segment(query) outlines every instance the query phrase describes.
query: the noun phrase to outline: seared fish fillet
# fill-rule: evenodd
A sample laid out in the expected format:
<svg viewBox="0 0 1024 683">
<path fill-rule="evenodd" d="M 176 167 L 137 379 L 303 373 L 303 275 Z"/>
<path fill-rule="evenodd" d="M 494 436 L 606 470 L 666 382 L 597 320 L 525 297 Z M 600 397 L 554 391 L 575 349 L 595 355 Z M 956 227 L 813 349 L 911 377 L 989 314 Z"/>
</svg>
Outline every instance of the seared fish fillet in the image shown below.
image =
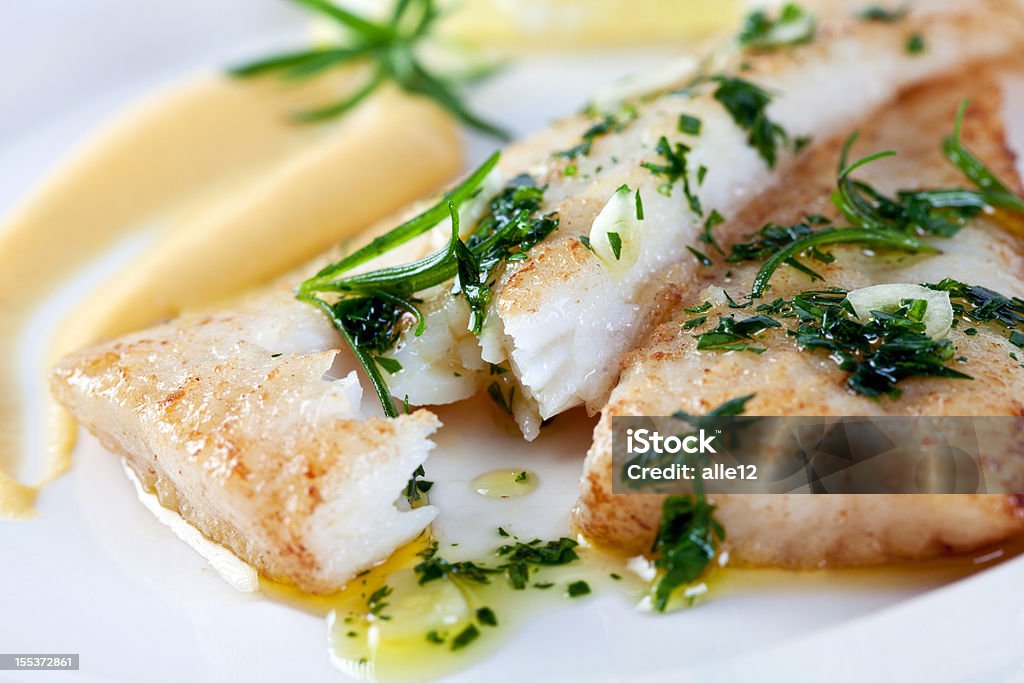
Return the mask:
<svg viewBox="0 0 1024 683">
<path fill-rule="evenodd" d="M 122 455 L 147 487 L 154 489 L 165 506 L 177 511 L 209 538 L 223 544 L 267 576 L 292 583 L 309 592 L 328 592 L 342 586 L 356 573 L 386 559 L 394 549 L 416 537 L 435 515 L 434 508 L 403 509 L 405 484 L 433 446 L 429 437 L 441 424 L 425 410 L 391 420 L 360 415 L 361 388 L 354 372 L 337 379 L 329 377 L 337 352 L 316 350 L 334 342 L 324 338 L 318 312 L 295 303 L 289 290 L 256 299 L 237 310 L 185 318 L 71 356 L 52 373 L 52 390 L 62 403 L 112 452 Z"/>
<path fill-rule="evenodd" d="M 608 133 L 592 137 L 588 154 L 569 152 L 601 116 L 584 115 L 557 123 L 553 128 L 506 151 L 499 168 L 506 179 L 525 172 L 546 188 L 542 210 L 560 216 L 560 227 L 525 260 L 508 266 L 497 280 L 480 343 L 484 362 L 508 364 L 519 385 L 513 408 L 527 438 L 535 437 L 540 421 L 582 403 L 595 413 L 604 403 L 618 375 L 620 357 L 639 343 L 672 305 L 677 287 L 695 279 L 700 266 L 687 248 L 697 245 L 705 219 L 714 211 L 734 220 L 747 202 L 787 180 L 794 160 L 794 141 L 807 138 L 822 140 L 849 128 L 905 88 L 970 62 L 1000 55 L 1024 43 L 1021 4 L 1004 0 L 965 3 L 934 0 L 915 2 L 907 18 L 893 22 L 870 22 L 857 17 L 866 4 L 860 0 L 834 1 L 820 19 L 816 37 L 807 44 L 762 54 L 722 53 L 703 69 L 705 74 L 737 76 L 765 90 L 771 98 L 766 117 L 785 131 L 789 142 L 779 141 L 775 166 L 770 168 L 725 106 L 715 98 L 716 82 L 706 82 L 687 94 L 667 91 L 684 87 L 702 71 L 682 71 L 660 91 L 632 101 L 637 118 Z M 459 369 L 466 353 L 463 306 L 454 311 L 438 303 L 427 306 L 435 332 L 418 339 L 409 334 L 396 356 L 406 369 L 392 379 L 394 394 L 422 405 L 469 396 L 477 390 L 478 357 Z M 580 242 L 579 235 L 589 235 L 596 217 L 623 183 L 640 192 L 646 216 L 633 242 L 622 249 L 633 255 L 610 267 Z M 663 136 L 670 145 L 689 145 L 686 172 L 676 178 L 650 171 L 643 164 L 666 165 L 656 147 Z M 928 49 L 912 55 L 906 48 L 907 36 L 916 33 L 923 36 Z M 700 134 L 680 132 L 681 114 L 700 119 Z M 699 215 L 685 197 L 683 175 L 704 215 Z M 443 392 L 417 380 L 432 370 Z"/>
<path fill-rule="evenodd" d="M 611 418 L 616 415 L 670 415 L 678 409 L 699 415 L 739 395 L 756 394 L 744 410 L 747 415 L 1024 415 L 1024 372 L 1005 331 L 978 324 L 976 336 L 967 336 L 964 324 L 951 330 L 949 338 L 967 362 L 959 367 L 974 380 L 915 378 L 901 381 L 902 397 L 871 400 L 847 390 L 844 373 L 824 353 L 800 350 L 782 329 L 763 335 L 765 353 L 697 351 L 694 335 L 716 326 L 719 314 L 747 317 L 753 313 L 720 309 L 708 313 L 708 322 L 690 331 L 682 328 L 685 313 L 658 328 L 644 347 L 627 357 L 621 380 L 604 409 L 586 463 L 575 520 L 581 531 L 595 540 L 635 552 L 649 551 L 660 518 L 662 497 L 654 495 L 611 495 Z M 966 551 L 1024 533 L 1024 495 L 715 495 L 716 516 L 726 529 L 730 563 L 806 567 L 872 564 L 897 559 L 921 559 L 948 552 Z M 995 81 L 976 71 L 968 76 L 940 81 L 906 95 L 866 124 L 854 156 L 894 148 L 899 156 L 865 167 L 859 176 L 886 192 L 904 189 L 966 186 L 963 177 L 941 156 L 940 145 L 961 98 L 972 97 L 964 139 L 1000 177 L 1016 179 L 1013 156 L 1005 144 Z M 779 269 L 763 302 L 826 286 L 853 289 L 874 284 L 937 282 L 947 277 L 992 288 L 1010 296 L 1024 296 L 1024 244 L 1021 237 L 982 217 L 972 221 L 952 239 L 932 242 L 944 252 L 937 255 L 870 256 L 855 247 L 834 248 L 834 264 L 812 263 L 827 282 L 815 282 L 791 267 Z M 787 225 L 799 222 L 804 213 L 836 214 L 829 201 L 841 139 L 832 141 L 800 160 L 785 187 L 751 205 L 734 227 L 750 233 L 768 222 Z M 758 264 L 709 268 L 705 279 L 721 285 L 736 299 L 749 292 Z M 686 307 L 700 302 L 699 286 L 685 297 Z"/>
</svg>

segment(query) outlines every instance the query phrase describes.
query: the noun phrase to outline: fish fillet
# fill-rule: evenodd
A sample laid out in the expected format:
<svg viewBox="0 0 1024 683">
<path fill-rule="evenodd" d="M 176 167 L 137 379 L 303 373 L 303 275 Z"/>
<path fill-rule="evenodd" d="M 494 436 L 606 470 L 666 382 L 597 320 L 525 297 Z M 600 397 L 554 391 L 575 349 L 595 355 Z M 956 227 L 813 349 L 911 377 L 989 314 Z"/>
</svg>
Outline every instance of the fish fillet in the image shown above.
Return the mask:
<svg viewBox="0 0 1024 683">
<path fill-rule="evenodd" d="M 441 425 L 435 416 L 423 410 L 391 420 L 364 416 L 360 410 L 362 390 L 354 372 L 331 377 L 337 351 L 316 350 L 328 344 L 316 310 L 296 304 L 288 290 L 258 297 L 238 309 L 210 315 L 186 317 L 70 356 L 53 371 L 51 386 L 56 397 L 112 452 L 122 455 L 147 488 L 155 490 L 163 505 L 177 511 L 209 538 L 223 544 L 267 576 L 291 582 L 310 592 L 328 592 L 344 585 L 356 573 L 386 559 L 394 549 L 415 538 L 436 514 L 430 505 L 410 510 L 402 494 L 413 471 L 424 462 L 433 445 L 428 436 Z"/>
<path fill-rule="evenodd" d="M 797 158 L 786 145 L 780 145 L 778 162 L 771 169 L 747 140 L 747 134 L 714 97 L 711 84 L 698 87 L 691 96 L 669 92 L 635 100 L 636 118 L 618 131 L 593 138 L 590 153 L 568 160 L 555 153 L 573 148 L 599 117 L 585 114 L 564 121 L 505 152 L 499 168 L 506 179 L 526 172 L 546 188 L 542 211 L 558 213 L 561 226 L 523 261 L 509 265 L 498 277 L 480 343 L 482 360 L 509 366 L 518 386 L 513 408 L 527 438 L 536 436 L 541 420 L 583 403 L 594 413 L 603 405 L 618 375 L 621 356 L 637 345 L 672 306 L 679 286 L 693 281 L 701 267 L 686 248 L 697 245 L 704 218 L 689 207 L 680 180 L 665 189 L 666 178 L 641 166 L 645 163 L 665 163 L 654 148 L 661 137 L 689 145 L 687 178 L 705 216 L 713 210 L 733 219 L 749 201 L 786 181 Z M 891 23 L 864 21 L 856 16 L 864 2 L 830 2 L 812 43 L 766 54 L 733 53 L 709 66 L 709 73 L 737 75 L 772 94 L 766 115 L 793 139 L 825 139 L 853 125 L 906 88 L 969 62 L 1001 55 L 1024 44 L 1021 4 L 1004 0 L 963 3 L 933 0 L 915 3 L 907 18 Z M 406 369 L 392 379 L 394 394 L 421 406 L 473 395 L 486 368 L 472 352 L 464 368 L 457 367 L 470 350 L 459 311 L 434 303 L 426 326 L 445 331 L 417 339 L 409 334 L 395 355 Z M 615 190 L 624 184 L 639 190 L 647 214 L 636 239 L 636 261 L 626 269 L 610 269 L 580 241 Z M 700 135 L 681 134 L 678 121 L 683 113 L 701 120 Z M 911 55 L 905 47 L 908 34 L 922 34 L 928 49 Z M 696 73 L 684 69 L 661 87 L 683 88 Z M 444 390 L 436 392 L 422 378 L 429 374 Z"/>
<path fill-rule="evenodd" d="M 709 311 L 709 322 L 691 331 L 682 328 L 683 312 L 657 329 L 645 346 L 626 359 L 621 380 L 604 409 L 586 463 L 575 520 L 580 530 L 596 541 L 636 552 L 649 551 L 660 519 L 662 496 L 611 494 L 611 418 L 616 415 L 668 415 L 681 410 L 700 415 L 738 395 L 754 394 L 745 415 L 1024 415 L 1024 371 L 1004 330 L 980 324 L 974 337 L 966 335 L 963 324 L 949 333 L 973 380 L 914 378 L 900 382 L 901 398 L 872 400 L 848 391 L 846 376 L 824 353 L 802 352 L 782 330 L 764 337 L 765 353 L 697 351 L 694 336 L 735 310 Z M 726 529 L 730 561 L 740 564 L 809 567 L 873 564 L 896 559 L 921 559 L 948 552 L 968 551 L 1024 532 L 1024 495 L 715 495 L 716 515 Z M 969 75 L 942 80 L 910 93 L 866 123 L 854 156 L 894 148 L 899 156 L 867 166 L 859 176 L 883 190 L 966 186 L 966 181 L 941 155 L 940 145 L 962 97 L 972 98 L 964 139 L 1000 177 L 1016 179 L 1013 156 L 1005 143 L 996 81 L 975 69 Z M 850 290 L 871 284 L 937 282 L 946 277 L 991 288 L 1011 296 L 1024 296 L 1024 242 L 1022 236 L 981 216 L 949 240 L 935 239 L 941 255 L 870 256 L 855 247 L 834 248 L 834 264 L 812 263 L 827 282 L 816 282 L 785 266 L 776 273 L 765 301 L 827 286 Z M 733 228 L 750 233 L 769 221 L 785 225 L 799 222 L 804 212 L 836 215 L 829 201 L 841 139 L 835 139 L 802 159 L 783 188 L 749 206 Z M 705 280 L 721 285 L 737 299 L 749 292 L 758 264 L 709 268 Z M 699 287 L 683 298 L 685 307 L 700 303 Z"/>
</svg>

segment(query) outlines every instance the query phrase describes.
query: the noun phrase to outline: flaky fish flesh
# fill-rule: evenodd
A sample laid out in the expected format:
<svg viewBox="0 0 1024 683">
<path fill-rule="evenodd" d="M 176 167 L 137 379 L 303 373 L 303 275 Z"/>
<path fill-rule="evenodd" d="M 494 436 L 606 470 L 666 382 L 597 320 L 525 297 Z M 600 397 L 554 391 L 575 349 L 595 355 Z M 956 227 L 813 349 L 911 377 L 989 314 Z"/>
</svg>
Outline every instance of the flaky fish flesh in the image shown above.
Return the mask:
<svg viewBox="0 0 1024 683">
<path fill-rule="evenodd" d="M 745 415 L 877 416 L 881 415 L 1024 416 L 1024 370 L 1005 331 L 991 325 L 958 325 L 948 333 L 969 379 L 915 377 L 899 382 L 900 397 L 867 398 L 848 389 L 847 376 L 826 353 L 801 349 L 783 328 L 758 337 L 763 353 L 698 350 L 696 335 L 714 327 L 720 316 L 750 317 L 753 312 L 732 310 L 723 298 L 705 313 L 708 322 L 688 330 L 682 324 L 695 316 L 680 310 L 625 362 L 621 380 L 604 409 L 586 463 L 575 518 L 580 531 L 599 542 L 637 552 L 649 552 L 661 517 L 662 495 L 612 495 L 611 418 L 617 415 L 670 415 L 679 410 L 700 415 L 729 400 L 752 393 Z M 1024 534 L 1024 495 L 714 495 L 715 515 L 727 531 L 724 547 L 732 563 L 792 567 L 861 565 L 965 551 Z M 857 175 L 883 191 L 964 186 L 958 171 L 943 158 L 940 145 L 961 99 L 969 96 L 973 103 L 966 125 L 967 144 L 1003 179 L 1013 179 L 1019 193 L 1020 185 L 1004 135 L 996 80 L 977 72 L 942 80 L 910 93 L 867 123 L 855 150 L 865 154 L 894 149 L 899 156 L 867 166 Z M 762 303 L 829 286 L 849 290 L 885 283 L 935 283 L 947 278 L 981 285 L 1011 296 L 1024 296 L 1024 244 L 1021 234 L 982 214 L 948 240 L 933 239 L 941 254 L 870 255 L 856 246 L 834 248 L 834 263 L 813 262 L 813 270 L 826 280 L 816 283 L 795 268 L 783 267 L 776 274 Z M 842 139 L 821 146 L 799 162 L 786 186 L 752 204 L 737 220 L 750 233 L 770 222 L 783 225 L 797 224 L 808 214 L 836 215 L 829 199 Z M 751 288 L 759 263 L 722 265 L 706 271 L 705 282 L 718 284 L 738 302 Z M 684 308 L 702 303 L 699 287 L 684 297 Z"/>
</svg>

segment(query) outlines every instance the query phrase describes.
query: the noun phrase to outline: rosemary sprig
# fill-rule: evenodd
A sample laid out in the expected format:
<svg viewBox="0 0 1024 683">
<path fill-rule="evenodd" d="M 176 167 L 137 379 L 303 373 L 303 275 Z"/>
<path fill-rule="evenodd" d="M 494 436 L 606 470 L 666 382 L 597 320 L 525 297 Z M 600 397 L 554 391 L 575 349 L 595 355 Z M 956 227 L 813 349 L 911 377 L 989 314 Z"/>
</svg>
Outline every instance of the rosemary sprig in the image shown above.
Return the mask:
<svg viewBox="0 0 1024 683">
<path fill-rule="evenodd" d="M 335 5 L 328 0 L 290 0 L 338 23 L 350 39 L 348 44 L 278 54 L 230 69 L 229 74 L 242 78 L 273 74 L 289 80 L 311 78 L 333 68 L 358 64 L 370 65 L 370 74 L 364 83 L 339 101 L 293 115 L 297 122 L 313 122 L 336 118 L 354 108 L 385 83 L 392 82 L 404 91 L 430 98 L 464 124 L 478 131 L 503 140 L 511 138 L 507 131 L 481 118 L 468 109 L 458 94 L 457 85 L 479 79 L 479 73 L 460 78 L 437 75 L 427 68 L 418 55 L 418 48 L 430 35 L 436 22 L 442 15 L 435 0 L 398 0 L 387 21 L 373 21 Z"/>
</svg>

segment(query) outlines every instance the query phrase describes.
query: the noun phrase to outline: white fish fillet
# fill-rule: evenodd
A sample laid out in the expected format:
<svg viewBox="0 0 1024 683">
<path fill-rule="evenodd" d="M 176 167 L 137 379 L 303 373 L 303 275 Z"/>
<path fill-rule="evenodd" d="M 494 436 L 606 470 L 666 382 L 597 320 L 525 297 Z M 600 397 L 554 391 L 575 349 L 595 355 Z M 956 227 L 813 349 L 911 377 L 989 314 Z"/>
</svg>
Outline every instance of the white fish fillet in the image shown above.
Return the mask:
<svg viewBox="0 0 1024 683">
<path fill-rule="evenodd" d="M 424 410 L 392 420 L 365 417 L 360 410 L 362 392 L 354 371 L 335 380 L 330 375 L 337 351 L 317 350 L 333 343 L 315 310 L 294 301 L 289 290 L 260 297 L 233 311 L 185 318 L 72 355 L 54 371 L 51 385 L 56 397 L 110 450 L 123 456 L 147 488 L 155 490 L 164 506 L 176 510 L 207 537 L 226 546 L 269 577 L 291 582 L 310 592 L 327 592 L 339 588 L 358 572 L 386 559 L 394 549 L 415 538 L 436 514 L 431 506 L 408 510 L 402 493 L 413 471 L 424 462 L 433 445 L 428 436 L 440 426 L 438 419 Z"/>
<path fill-rule="evenodd" d="M 611 495 L 611 418 L 615 415 L 669 415 L 678 410 L 700 415 L 729 399 L 754 393 L 745 413 L 751 415 L 1024 415 L 1024 372 L 1004 329 L 979 324 L 977 336 L 967 336 L 962 325 L 949 333 L 973 380 L 914 378 L 900 382 L 901 398 L 872 400 L 848 391 L 845 374 L 823 353 L 801 352 L 783 330 L 763 337 L 766 353 L 697 351 L 694 335 L 714 326 L 727 309 L 708 313 L 709 322 L 691 331 L 681 327 L 682 316 L 659 327 L 646 345 L 631 355 L 604 411 L 586 462 L 575 519 L 581 531 L 596 541 L 636 552 L 648 552 L 660 519 L 662 497 L 654 495 Z M 1024 495 L 715 495 L 716 516 L 726 529 L 725 547 L 732 563 L 808 567 L 870 564 L 899 559 L 921 559 L 949 552 L 965 551 L 1024 534 Z M 940 144 L 961 98 L 972 97 L 965 141 L 1002 178 L 1016 179 L 1013 156 L 1005 144 L 995 81 L 977 70 L 956 80 L 944 80 L 912 93 L 871 121 L 856 149 L 857 155 L 895 148 L 898 158 L 871 165 L 858 175 L 884 190 L 964 186 L 966 180 L 941 156 Z M 949 240 L 935 239 L 942 255 L 872 257 L 853 247 L 830 249 L 837 258 L 833 264 L 812 263 L 827 282 L 815 282 L 786 266 L 777 272 L 765 301 L 831 285 L 849 290 L 873 284 L 937 282 L 948 276 L 1015 296 L 1024 296 L 1024 241 L 1020 235 L 980 217 Z M 804 212 L 835 214 L 829 203 L 840 139 L 815 151 L 794 170 L 786 187 L 750 206 L 739 222 L 749 233 L 767 222 L 797 223 Z M 749 291 L 758 263 L 731 266 L 732 278 L 726 278 L 723 265 L 707 275 L 737 297 Z M 683 305 L 699 303 L 700 293 L 691 292 Z"/>
</svg>

